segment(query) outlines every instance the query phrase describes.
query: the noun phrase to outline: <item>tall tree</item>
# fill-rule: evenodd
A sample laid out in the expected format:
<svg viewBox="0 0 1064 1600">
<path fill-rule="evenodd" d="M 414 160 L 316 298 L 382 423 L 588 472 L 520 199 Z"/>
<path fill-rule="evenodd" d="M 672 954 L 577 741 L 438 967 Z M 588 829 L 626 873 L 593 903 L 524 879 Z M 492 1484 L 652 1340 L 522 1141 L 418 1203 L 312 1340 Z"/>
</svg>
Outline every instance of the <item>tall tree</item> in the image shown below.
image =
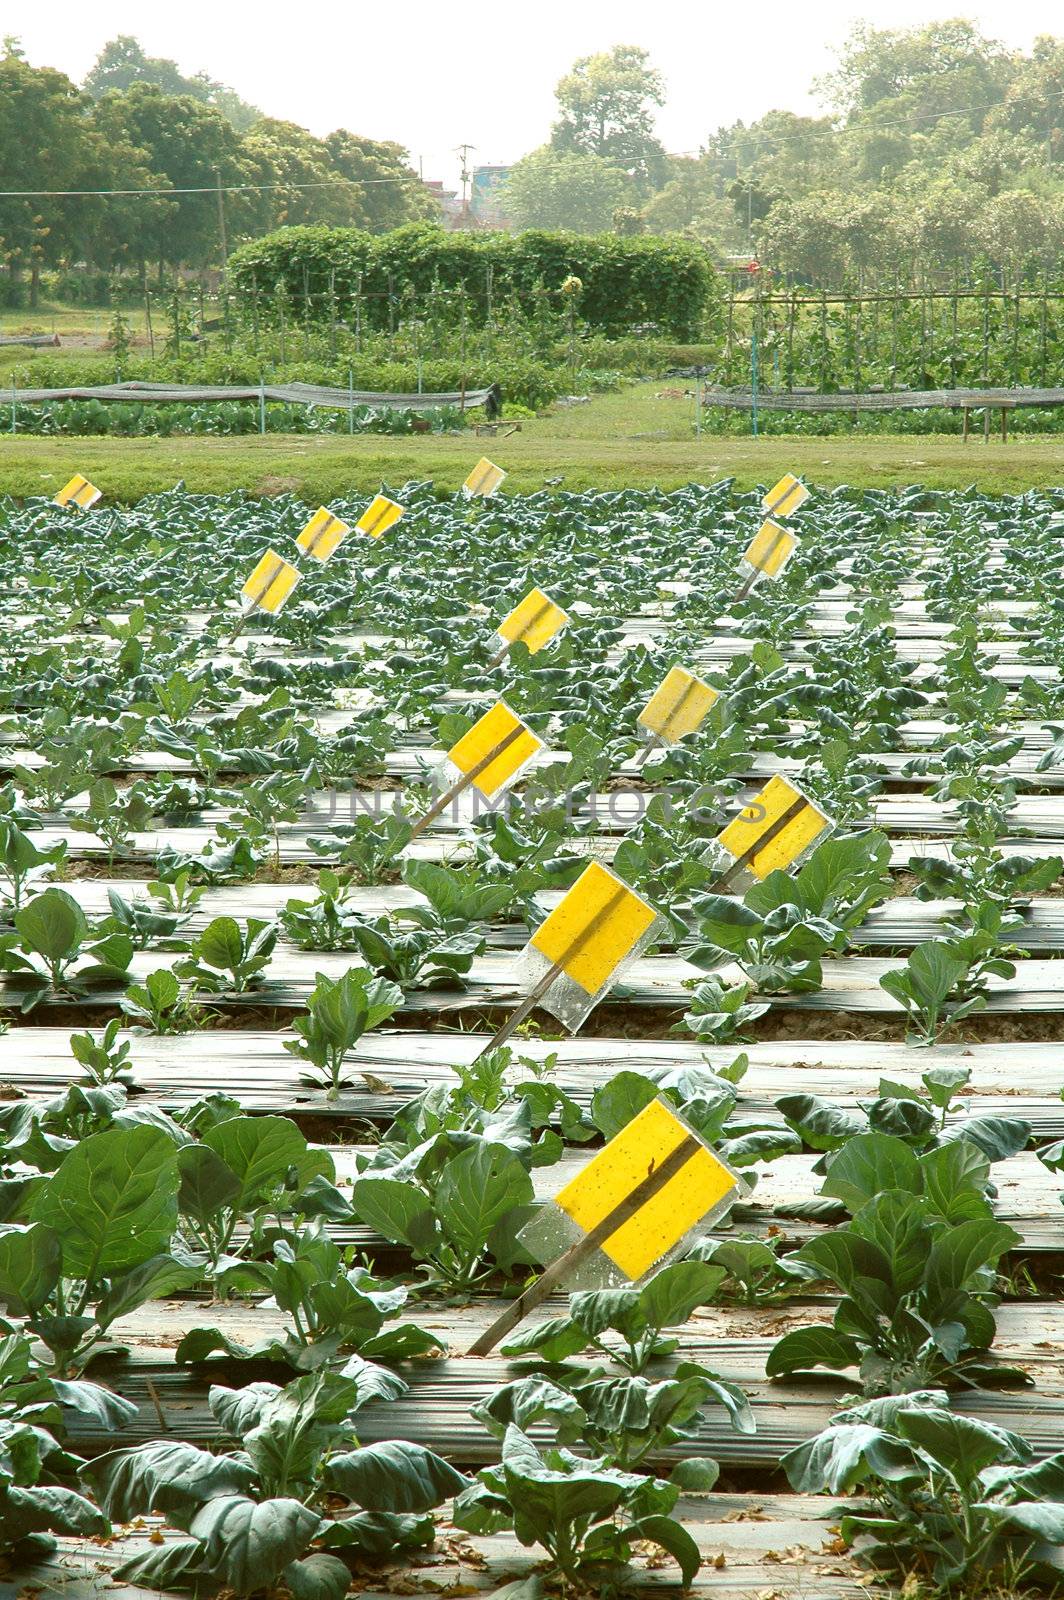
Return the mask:
<svg viewBox="0 0 1064 1600">
<path fill-rule="evenodd" d="M 241 138 L 225 117 L 188 95 L 167 95 L 152 84 L 138 82 L 125 92 L 108 91 L 95 107 L 94 123 L 103 135 L 144 151 L 151 169 L 176 191 L 164 216 L 152 218 L 141 240 L 141 259 L 199 267 L 219 260 L 219 224 L 216 185 L 233 186 L 256 179 L 244 161 Z M 226 202 L 234 211 L 234 225 L 240 214 L 239 197 Z"/>
<path fill-rule="evenodd" d="M 95 100 L 109 91 L 125 91 L 137 83 L 151 83 L 169 95 L 187 94 L 221 112 L 240 131 L 245 131 L 263 115 L 257 108 L 243 100 L 234 90 L 201 72 L 186 77 L 171 59 L 147 56 L 138 40 L 133 35 L 120 35 L 104 45 L 84 82 L 84 90 Z"/>
<path fill-rule="evenodd" d="M 380 232 L 420 220 L 435 220 L 438 216 L 438 206 L 409 164 L 409 154 L 402 146 L 389 142 L 380 142 L 357 136 L 345 129 L 337 129 L 324 140 L 333 169 L 360 188 L 360 211 L 356 225 L 372 232 Z"/>
<path fill-rule="evenodd" d="M 560 80 L 555 91 L 560 114 L 551 131 L 551 146 L 556 152 L 593 155 L 631 175 L 645 192 L 656 186 L 666 177 L 667 157 L 654 132 L 654 108 L 664 103 L 664 82 L 659 72 L 650 66 L 648 51 L 636 46 L 625 45 L 577 60 L 571 71 Z"/>
<path fill-rule="evenodd" d="M 500 202 L 515 228 L 565 229 L 585 234 L 612 231 L 615 213 L 633 199 L 633 183 L 628 175 L 595 154 L 559 151 L 543 146 L 515 164 L 500 191 Z"/>
<path fill-rule="evenodd" d="M 30 192 L 0 200 L 0 254 L 6 265 L 9 281 L 9 298 L 17 300 L 20 282 L 28 271 L 31 283 L 31 300 L 35 304 L 40 270 L 62 258 L 70 197 L 31 192 L 77 189 L 85 161 L 87 125 L 81 93 L 65 75 L 51 68 L 35 68 L 25 61 L 15 40 L 7 40 L 0 64 L 0 189 Z"/>
</svg>

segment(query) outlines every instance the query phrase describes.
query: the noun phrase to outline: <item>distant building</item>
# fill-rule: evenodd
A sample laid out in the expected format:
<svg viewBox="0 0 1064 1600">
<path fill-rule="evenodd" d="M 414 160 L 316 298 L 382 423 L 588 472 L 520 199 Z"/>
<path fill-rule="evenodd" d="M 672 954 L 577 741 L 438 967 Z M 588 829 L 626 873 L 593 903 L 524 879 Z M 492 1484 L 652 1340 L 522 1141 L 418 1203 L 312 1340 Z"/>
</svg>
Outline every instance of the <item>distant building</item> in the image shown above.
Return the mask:
<svg viewBox="0 0 1064 1600">
<path fill-rule="evenodd" d="M 468 225 L 464 220 L 461 199 L 455 189 L 445 189 L 442 180 L 423 180 L 425 187 L 440 209 L 440 218 L 443 228 L 450 230 L 456 230 Z"/>
<path fill-rule="evenodd" d="M 473 168 L 468 202 L 464 206 L 458 191 L 445 188 L 441 180 L 423 180 L 426 188 L 440 208 L 442 226 L 447 230 L 504 229 L 510 226 L 500 202 L 500 191 L 511 170 L 510 165 L 487 165 Z"/>
<path fill-rule="evenodd" d="M 472 174 L 470 210 L 475 226 L 486 228 L 505 228 L 510 225 L 501 203 L 500 192 L 511 171 L 510 165 L 484 165 L 475 167 Z"/>
</svg>

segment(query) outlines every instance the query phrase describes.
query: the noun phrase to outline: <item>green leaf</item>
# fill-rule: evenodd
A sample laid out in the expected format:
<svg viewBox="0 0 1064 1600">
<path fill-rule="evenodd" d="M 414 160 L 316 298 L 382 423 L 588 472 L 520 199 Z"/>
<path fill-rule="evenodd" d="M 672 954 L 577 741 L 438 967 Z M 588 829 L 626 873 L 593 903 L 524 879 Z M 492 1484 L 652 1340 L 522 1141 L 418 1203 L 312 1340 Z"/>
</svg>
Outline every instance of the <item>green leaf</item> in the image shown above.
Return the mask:
<svg viewBox="0 0 1064 1600">
<path fill-rule="evenodd" d="M 948 1228 L 936 1237 L 931 1247 L 926 1268 L 926 1281 L 929 1293 L 944 1299 L 956 1290 L 968 1287 L 977 1273 L 984 1267 L 996 1265 L 1002 1254 L 1021 1243 L 1021 1236 L 1005 1224 L 979 1219 L 973 1219 Z"/>
<path fill-rule="evenodd" d="M 400 1440 L 388 1440 L 345 1453 L 332 1455 L 326 1464 L 325 1483 L 367 1510 L 402 1513 L 429 1511 L 469 1486 L 470 1480 L 433 1452 L 419 1445 Z"/>
<path fill-rule="evenodd" d="M 989 1173 L 989 1162 L 977 1145 L 964 1140 L 957 1140 L 929 1152 L 921 1158 L 920 1165 L 924 1194 L 929 1205 L 936 1214 L 949 1221 L 959 1221 L 967 1218 L 990 1217 L 990 1208 L 985 1196 Z"/>
<path fill-rule="evenodd" d="M 322 1525 L 322 1518 L 294 1498 L 280 1497 L 257 1503 L 242 1496 L 228 1496 L 208 1501 L 193 1517 L 188 1532 L 204 1545 L 205 1565 L 240 1596 L 275 1585 L 282 1571 L 304 1552 Z"/>
<path fill-rule="evenodd" d="M 37 1224 L 26 1227 L 12 1227 L 0 1232 L 0 1305 L 11 1315 L 18 1317 L 31 1316 L 44 1307 L 59 1280 L 62 1264 L 62 1255 L 59 1237 L 53 1229 Z"/>
<path fill-rule="evenodd" d="M 282 1583 L 295 1600 L 343 1600 L 351 1585 L 351 1571 L 343 1561 L 324 1552 L 316 1552 L 290 1564 L 281 1575 Z"/>
<path fill-rule="evenodd" d="M 862 1354 L 861 1347 L 856 1340 L 829 1327 L 814 1325 L 793 1330 L 782 1337 L 771 1350 L 766 1362 L 766 1372 L 769 1377 L 783 1376 L 821 1366 L 839 1370 L 858 1365 Z"/>
<path fill-rule="evenodd" d="M 649 1515 L 641 1518 L 631 1525 L 630 1534 L 636 1538 L 649 1541 L 663 1548 L 680 1565 L 683 1587 L 689 1587 L 701 1566 L 701 1556 L 697 1545 L 690 1532 L 675 1519 L 664 1515 Z"/>
<path fill-rule="evenodd" d="M 36 1532 L 50 1532 L 86 1535 L 108 1535 L 111 1531 L 106 1517 L 84 1497 L 66 1487 L 36 1483 L 33 1487 L 10 1486 L 0 1493 L 0 1513 L 3 1517 L 2 1532 L 7 1550 L 28 1534 Z"/>
<path fill-rule="evenodd" d="M 432 1205 L 426 1196 L 411 1183 L 386 1177 L 366 1176 L 355 1180 L 352 1189 L 352 1205 L 356 1215 L 369 1227 L 387 1239 L 406 1246 L 419 1254 L 425 1252 L 439 1237 L 439 1225 Z"/>
<path fill-rule="evenodd" d="M 636 1072 L 620 1071 L 594 1092 L 591 1102 L 591 1118 L 606 1140 L 614 1137 L 660 1093 L 658 1086 L 649 1079 Z"/>
<path fill-rule="evenodd" d="M 1064 1545 L 1064 1504 L 1020 1501 L 1005 1507 L 996 1502 L 976 1507 L 1003 1517 L 1006 1526 L 1034 1536 L 1039 1540 L 1051 1545 Z"/>
<path fill-rule="evenodd" d="M 696 1308 L 711 1303 L 726 1274 L 724 1269 L 694 1260 L 684 1260 L 667 1265 L 651 1277 L 638 1291 L 639 1305 L 648 1324 L 656 1328 L 674 1327 L 686 1322 Z"/>
<path fill-rule="evenodd" d="M 241 1181 L 225 1161 L 207 1144 L 201 1142 L 181 1147 L 177 1156 L 179 1174 L 178 1207 L 180 1214 L 191 1218 L 202 1225 L 216 1221 L 221 1211 L 230 1209 L 242 1192 Z"/>
<path fill-rule="evenodd" d="M 84 913 L 76 900 L 64 890 L 51 888 L 35 898 L 14 916 L 14 925 L 23 943 L 50 962 L 57 963 L 76 954 L 88 936 L 88 926 Z"/>
<path fill-rule="evenodd" d="M 869 1478 L 877 1477 L 889 1482 L 923 1478 L 925 1471 L 911 1448 L 874 1425 L 860 1422 L 831 1425 L 813 1438 L 785 1454 L 781 1463 L 792 1489 L 799 1493 L 848 1493 Z"/>
<path fill-rule="evenodd" d="M 99 1301 L 96 1310 L 96 1319 L 102 1329 L 151 1300 L 165 1298 L 176 1291 L 192 1288 L 200 1281 L 202 1274 L 200 1268 L 183 1263 L 166 1253 L 160 1253 L 135 1266 L 112 1280 L 108 1291 Z"/>
<path fill-rule="evenodd" d="M 201 1557 L 201 1546 L 198 1540 L 187 1538 L 167 1539 L 165 1543 L 138 1553 L 114 1569 L 113 1578 L 117 1583 L 127 1583 L 148 1589 L 165 1591 L 187 1587 L 189 1576 L 196 1571 Z"/>
<path fill-rule="evenodd" d="M 808 1094 L 783 1096 L 775 1102 L 777 1108 L 791 1126 L 811 1149 L 819 1151 L 833 1150 L 854 1136 L 865 1131 L 867 1124 L 865 1117 Z"/>
<path fill-rule="evenodd" d="M 851 1138 L 831 1161 L 821 1191 L 824 1196 L 838 1198 L 854 1213 L 869 1200 L 885 1190 L 902 1190 L 917 1194 L 920 1189 L 920 1168 L 917 1156 L 901 1139 L 878 1133 L 864 1133 Z"/>
<path fill-rule="evenodd" d="M 214 1456 L 187 1443 L 175 1441 L 158 1441 L 101 1455 L 83 1465 L 79 1475 L 88 1482 L 101 1506 L 114 1521 L 124 1523 L 150 1511 L 186 1513 L 187 1509 L 218 1496 L 249 1489 L 255 1478 L 250 1464 L 228 1456 Z"/>
<path fill-rule="evenodd" d="M 1003 1459 L 1021 1462 L 1027 1459 L 1028 1451 L 1024 1441 L 1008 1431 L 970 1417 L 942 1409 L 919 1408 L 900 1412 L 896 1421 L 896 1430 L 905 1440 L 915 1445 L 962 1484 L 973 1484 L 982 1470 Z"/>
<path fill-rule="evenodd" d="M 669 1482 L 686 1494 L 711 1492 L 718 1481 L 720 1469 L 717 1462 L 707 1457 L 691 1457 L 680 1462 L 669 1472 Z"/>
<path fill-rule="evenodd" d="M 528 1204 L 534 1198 L 531 1178 L 515 1154 L 504 1146 L 478 1141 L 452 1157 L 442 1171 L 436 1187 L 435 1204 L 440 1223 L 451 1242 L 464 1253 L 470 1256 L 481 1253 L 493 1228 L 513 1207 Z"/>
<path fill-rule="evenodd" d="M 222 1122 L 209 1129 L 203 1137 L 202 1144 L 212 1150 L 225 1162 L 239 1182 L 239 1188 L 231 1203 L 231 1209 L 243 1213 L 251 1212 L 285 1184 L 290 1168 L 306 1172 L 308 1151 L 306 1140 L 295 1123 L 284 1117 L 242 1115 Z"/>
<path fill-rule="evenodd" d="M 54 1229 L 61 1241 L 64 1275 L 93 1282 L 125 1271 L 168 1249 L 177 1219 L 177 1151 L 173 1141 L 157 1128 L 144 1125 L 103 1131 L 87 1138 L 66 1155 L 57 1170 L 34 1196 L 32 1218 Z"/>
</svg>

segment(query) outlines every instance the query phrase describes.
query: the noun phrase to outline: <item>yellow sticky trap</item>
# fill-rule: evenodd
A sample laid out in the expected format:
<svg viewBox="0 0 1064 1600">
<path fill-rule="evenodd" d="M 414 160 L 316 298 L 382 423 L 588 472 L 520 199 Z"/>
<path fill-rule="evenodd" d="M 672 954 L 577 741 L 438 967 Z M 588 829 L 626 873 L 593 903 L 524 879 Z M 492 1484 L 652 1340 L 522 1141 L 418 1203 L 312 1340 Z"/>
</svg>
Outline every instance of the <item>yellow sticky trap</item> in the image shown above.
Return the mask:
<svg viewBox="0 0 1064 1600">
<path fill-rule="evenodd" d="M 787 780 L 777 775 L 772 777 L 756 798 L 733 819 L 718 837 L 718 841 L 743 867 L 760 880 L 774 870 L 787 870 L 811 844 L 834 826 L 831 820 Z"/>
<path fill-rule="evenodd" d="M 685 1142 L 691 1153 L 666 1182 L 598 1246 L 629 1280 L 637 1280 L 671 1250 L 713 1209 L 740 1185 L 736 1177 L 661 1099 L 650 1101 L 555 1197 L 555 1204 L 586 1233 L 604 1221 L 656 1169 Z"/>
<path fill-rule="evenodd" d="M 810 492 L 802 482 L 793 475 L 787 473 L 762 497 L 762 507 L 768 517 L 792 515 L 809 497 Z"/>
<path fill-rule="evenodd" d="M 770 577 L 777 577 L 798 546 L 797 536 L 770 520 L 765 520 L 741 558 L 751 567 Z"/>
<path fill-rule="evenodd" d="M 539 588 L 534 588 L 502 621 L 497 631 L 500 637 L 510 644 L 522 642 L 531 654 L 535 654 L 557 634 L 569 621 L 568 615 Z"/>
<path fill-rule="evenodd" d="M 449 759 L 465 776 L 480 768 L 472 783 L 486 798 L 490 798 L 515 776 L 517 772 L 543 748 L 543 743 L 503 701 L 498 701 L 448 752 Z M 494 750 L 500 751 L 494 759 L 488 760 Z"/>
<path fill-rule="evenodd" d="M 462 486 L 467 497 L 486 497 L 493 494 L 506 476 L 505 471 L 498 467 L 485 457 L 482 457 L 467 477 Z"/>
<path fill-rule="evenodd" d="M 664 741 L 673 742 L 697 729 L 719 697 L 718 691 L 693 674 L 678 666 L 674 666 L 669 670 L 661 684 L 637 718 L 639 724 Z"/>
<path fill-rule="evenodd" d="M 54 503 L 62 507 L 73 504 L 82 510 L 89 510 L 102 496 L 102 491 L 97 488 L 83 475 L 77 474 L 54 496 Z"/>
<path fill-rule="evenodd" d="M 296 542 L 304 553 L 323 563 L 327 562 L 335 552 L 342 540 L 350 531 L 350 526 L 324 507 L 319 509 L 297 537 Z"/>
<path fill-rule="evenodd" d="M 355 525 L 356 531 L 374 538 L 379 537 L 396 523 L 404 514 L 405 508 L 384 495 L 378 494 L 372 501 Z"/>
<path fill-rule="evenodd" d="M 300 580 L 300 572 L 271 549 L 261 559 L 243 586 L 240 593 L 249 604 L 272 614 L 279 612 Z"/>
<path fill-rule="evenodd" d="M 588 866 L 533 935 L 529 943 L 553 965 L 560 963 L 562 971 L 590 996 L 598 993 L 656 919 L 657 912 L 607 869 L 594 861 Z"/>
</svg>

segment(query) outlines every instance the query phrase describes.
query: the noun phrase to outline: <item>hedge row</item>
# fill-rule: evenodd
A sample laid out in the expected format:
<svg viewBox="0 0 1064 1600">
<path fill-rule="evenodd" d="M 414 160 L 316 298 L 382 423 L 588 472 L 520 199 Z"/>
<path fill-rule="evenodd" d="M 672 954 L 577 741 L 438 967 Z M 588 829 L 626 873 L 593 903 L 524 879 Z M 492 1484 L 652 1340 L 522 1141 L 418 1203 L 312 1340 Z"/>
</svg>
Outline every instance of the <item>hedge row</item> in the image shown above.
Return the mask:
<svg viewBox="0 0 1064 1600">
<path fill-rule="evenodd" d="M 321 321 L 334 314 L 350 323 L 355 297 L 360 295 L 363 326 L 383 328 L 416 296 L 422 316 L 434 287 L 449 291 L 465 287 L 469 317 L 483 320 L 487 313 L 489 290 L 495 307 L 511 295 L 533 316 L 539 291 L 550 291 L 550 306 L 555 313 L 563 302 L 557 291 L 571 274 L 583 284 L 576 301 L 579 316 L 593 328 L 612 333 L 648 327 L 677 340 L 693 339 L 719 293 L 717 276 L 702 247 L 682 239 L 558 233 L 447 233 L 434 225 L 413 224 L 376 236 L 349 229 L 314 226 L 284 228 L 240 247 L 229 260 L 231 288 L 244 314 L 271 321 L 277 314 L 278 285 L 282 283 L 291 316 Z"/>
</svg>

